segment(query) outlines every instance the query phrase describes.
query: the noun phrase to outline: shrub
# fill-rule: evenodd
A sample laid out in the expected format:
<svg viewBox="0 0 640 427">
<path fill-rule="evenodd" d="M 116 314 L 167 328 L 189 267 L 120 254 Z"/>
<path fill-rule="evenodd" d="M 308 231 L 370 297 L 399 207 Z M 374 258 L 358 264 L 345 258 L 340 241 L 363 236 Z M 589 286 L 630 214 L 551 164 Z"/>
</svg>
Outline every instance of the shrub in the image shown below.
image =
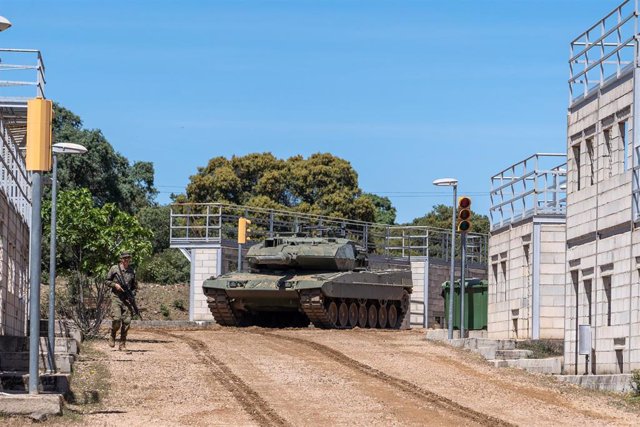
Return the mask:
<svg viewBox="0 0 640 427">
<path fill-rule="evenodd" d="M 189 281 L 190 267 L 189 263 L 183 255 L 176 249 L 168 249 L 156 254 L 155 254 L 140 265 L 137 272 L 139 281 L 164 284 L 184 283 Z"/>
<path fill-rule="evenodd" d="M 635 369 L 631 371 L 631 380 L 630 380 L 633 393 L 636 396 L 640 396 L 640 369 Z"/>
<path fill-rule="evenodd" d="M 177 309 L 177 310 L 184 311 L 186 310 L 184 301 L 182 299 L 178 299 L 173 301 L 173 307 Z"/>
<path fill-rule="evenodd" d="M 168 319 L 170 316 L 170 312 L 167 306 L 163 303 L 160 306 L 160 311 L 163 316 Z"/>
</svg>

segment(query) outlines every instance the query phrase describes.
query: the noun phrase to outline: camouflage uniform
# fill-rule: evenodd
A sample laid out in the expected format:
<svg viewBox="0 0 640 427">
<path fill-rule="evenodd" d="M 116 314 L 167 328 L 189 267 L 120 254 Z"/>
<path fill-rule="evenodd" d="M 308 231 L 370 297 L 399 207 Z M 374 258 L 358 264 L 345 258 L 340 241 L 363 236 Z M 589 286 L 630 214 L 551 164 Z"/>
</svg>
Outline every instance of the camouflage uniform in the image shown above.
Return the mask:
<svg viewBox="0 0 640 427">
<path fill-rule="evenodd" d="M 135 296 L 138 286 L 134 270 L 130 265 L 125 269 L 123 265 L 117 264 L 110 268 L 106 278 L 106 284 L 111 287 L 113 294 L 111 301 L 111 308 L 110 313 L 112 320 L 110 346 L 114 347 L 118 329 L 120 329 L 120 342 L 119 349 L 124 350 L 126 347 L 126 339 L 133 314 L 133 307 L 125 301 L 123 292 L 116 291 L 115 284 L 127 286 Z"/>
</svg>

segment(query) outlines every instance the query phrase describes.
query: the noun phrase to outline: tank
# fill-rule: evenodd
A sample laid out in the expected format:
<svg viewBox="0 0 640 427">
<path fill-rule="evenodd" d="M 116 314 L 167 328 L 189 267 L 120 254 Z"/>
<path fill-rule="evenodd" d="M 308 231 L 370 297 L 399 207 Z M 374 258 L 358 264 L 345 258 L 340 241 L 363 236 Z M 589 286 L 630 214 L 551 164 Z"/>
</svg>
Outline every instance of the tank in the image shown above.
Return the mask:
<svg viewBox="0 0 640 427">
<path fill-rule="evenodd" d="M 346 238 L 291 236 L 275 236 L 251 247 L 245 258 L 250 268 L 249 272 L 232 272 L 204 281 L 203 288 L 211 312 L 218 323 L 225 326 L 245 326 L 304 327 L 311 323 L 318 328 L 335 328 L 346 329 L 355 327 L 400 329 L 409 310 L 412 287 L 410 271 L 389 269 L 381 270 L 369 269 L 366 252 Z"/>
</svg>

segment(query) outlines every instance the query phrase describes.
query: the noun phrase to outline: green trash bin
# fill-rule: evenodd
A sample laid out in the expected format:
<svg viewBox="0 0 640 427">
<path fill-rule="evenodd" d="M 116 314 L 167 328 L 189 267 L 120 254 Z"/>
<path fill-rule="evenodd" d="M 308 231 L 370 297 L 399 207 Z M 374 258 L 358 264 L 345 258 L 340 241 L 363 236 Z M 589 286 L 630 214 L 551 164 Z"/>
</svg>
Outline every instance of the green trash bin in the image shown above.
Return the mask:
<svg viewBox="0 0 640 427">
<path fill-rule="evenodd" d="M 466 284 L 465 291 L 465 330 L 487 330 L 488 292 L 488 281 L 472 278 L 465 280 Z M 453 325 L 454 329 L 460 329 L 460 280 L 456 280 L 454 288 L 454 317 Z M 449 287 L 449 281 L 442 283 L 442 294 L 445 300 L 445 319 L 448 325 L 449 317 L 449 300 L 450 296 Z"/>
</svg>

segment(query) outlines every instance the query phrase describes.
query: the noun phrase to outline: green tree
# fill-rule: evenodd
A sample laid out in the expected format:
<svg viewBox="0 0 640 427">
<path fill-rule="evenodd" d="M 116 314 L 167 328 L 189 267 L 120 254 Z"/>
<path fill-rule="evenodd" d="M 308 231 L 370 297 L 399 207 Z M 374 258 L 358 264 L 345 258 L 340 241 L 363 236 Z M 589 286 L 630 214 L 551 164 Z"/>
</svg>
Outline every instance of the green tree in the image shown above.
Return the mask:
<svg viewBox="0 0 640 427">
<path fill-rule="evenodd" d="M 81 144 L 88 149 L 87 153 L 81 156 L 73 155 L 58 155 L 58 179 L 61 189 L 68 189 L 88 188 L 95 202 L 100 206 L 110 203 L 115 204 L 119 209 L 129 213 L 134 213 L 146 206 L 153 205 L 157 191 L 154 186 L 154 168 L 152 162 L 134 162 L 132 166 L 126 157 L 115 151 L 99 129 L 83 129 L 81 118 L 58 104 L 54 104 L 53 134 L 55 142 L 71 142 Z M 48 199 L 50 189 L 46 188 L 44 198 Z"/>
<path fill-rule="evenodd" d="M 421 217 L 414 219 L 409 225 L 429 226 L 446 229 L 450 229 L 451 227 L 452 216 L 453 210 L 451 206 L 440 204 L 433 206 L 432 211 Z M 485 215 L 480 215 L 472 211 L 471 221 L 472 225 L 471 232 L 488 234 L 490 229 L 489 218 Z"/>
<path fill-rule="evenodd" d="M 377 211 L 376 199 L 364 196 L 358 184 L 358 175 L 349 162 L 328 153 L 317 153 L 305 158 L 301 156 L 294 156 L 286 160 L 278 159 L 270 153 L 254 153 L 242 157 L 234 156 L 230 159 L 219 157 L 212 158 L 205 167 L 200 167 L 196 175 L 191 176 L 185 196 L 177 196 L 174 200 L 204 203 L 211 202 L 223 202 L 277 209 L 291 208 L 303 212 L 350 218 L 374 222 Z"/>
<path fill-rule="evenodd" d="M 397 211 L 393 205 L 388 197 L 382 197 L 375 194 L 369 193 L 364 193 L 362 198 L 369 198 L 373 203 L 375 207 L 374 222 L 379 223 L 391 225 L 395 224 L 396 216 Z"/>
<path fill-rule="evenodd" d="M 153 253 L 156 254 L 170 247 L 170 206 L 166 205 L 164 206 L 150 206 L 144 207 L 137 212 L 136 217 L 142 226 L 152 231 L 153 235 L 152 243 L 153 247 Z"/>
<path fill-rule="evenodd" d="M 133 254 L 134 262 L 138 263 L 151 254 L 153 233 L 141 225 L 135 217 L 119 209 L 113 204 L 109 203 L 102 206 L 95 206 L 91 193 L 86 189 L 60 191 L 57 207 L 57 242 L 60 265 L 88 276 L 101 277 L 105 274 L 109 266 L 117 260 L 119 252 L 128 251 Z M 48 242 L 50 231 L 50 202 L 45 200 L 43 221 L 44 227 L 44 240 Z"/>
</svg>

